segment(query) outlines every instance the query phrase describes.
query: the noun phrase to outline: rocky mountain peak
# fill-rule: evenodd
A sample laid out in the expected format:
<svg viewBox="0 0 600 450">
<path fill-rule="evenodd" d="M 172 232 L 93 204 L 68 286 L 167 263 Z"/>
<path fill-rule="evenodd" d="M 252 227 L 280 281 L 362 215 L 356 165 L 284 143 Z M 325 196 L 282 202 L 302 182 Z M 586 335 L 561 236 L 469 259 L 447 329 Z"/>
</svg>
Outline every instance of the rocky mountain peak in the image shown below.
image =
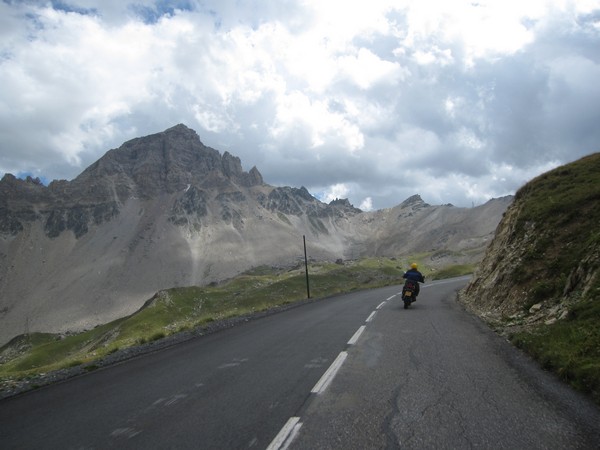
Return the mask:
<svg viewBox="0 0 600 450">
<path fill-rule="evenodd" d="M 362 212 L 363 211 L 358 208 L 354 207 L 347 198 L 341 199 L 336 199 L 332 200 L 329 204 L 330 207 L 334 207 L 346 212 L 351 213 L 357 214 Z"/>
<path fill-rule="evenodd" d="M 9 190 L 34 191 L 40 191 L 45 187 L 39 178 L 32 178 L 31 176 L 27 176 L 25 180 L 16 178 L 13 174 L 7 173 L 2 178 L 0 181 L 0 189 L 7 191 Z"/>
<path fill-rule="evenodd" d="M 22 222 L 35 220 L 38 218 L 38 214 L 32 205 L 39 204 L 44 204 L 51 200 L 51 196 L 47 188 L 43 185 L 39 179 L 35 179 L 28 177 L 24 180 L 16 178 L 13 174 L 5 174 L 0 181 L 0 234 L 5 234 L 14 235 L 23 230 Z"/>
<path fill-rule="evenodd" d="M 222 157 L 222 170 L 224 175 L 229 178 L 237 180 L 237 182 L 243 186 L 249 187 L 263 184 L 263 177 L 255 166 L 247 173 L 243 171 L 240 158 L 236 157 L 225 151 Z"/>
<path fill-rule="evenodd" d="M 189 185 L 208 188 L 230 183 L 248 186 L 260 185 L 264 182 L 256 167 L 249 173 L 243 171 L 240 159 L 225 151 L 222 157 L 218 151 L 204 145 L 195 131 L 181 124 L 159 133 L 135 139 L 125 142 L 121 147 L 109 151 L 99 160 L 84 171 L 75 181 L 79 183 L 92 183 L 96 180 L 103 178 L 117 184 L 117 191 L 122 195 L 128 196 L 133 195 L 145 198 L 151 198 L 163 193 L 171 193 L 183 190 Z"/>
<path fill-rule="evenodd" d="M 23 332 L 76 330 L 96 325 L 132 313 L 157 290 L 175 286 L 198 285 L 221 281 L 256 266 L 294 264 L 298 257 L 298 235 L 308 236 L 310 257 L 321 260 L 354 259 L 364 256 L 394 256 L 409 252 L 429 251 L 433 248 L 468 249 L 460 258 L 471 259 L 481 254 L 486 237 L 496 226 L 505 208 L 455 209 L 441 218 L 440 207 L 418 207 L 426 204 L 417 195 L 404 202 L 406 209 L 362 212 L 346 199 L 337 199 L 326 205 L 304 188 L 268 186 L 256 167 L 245 173 L 239 159 L 228 152 L 221 153 L 203 144 L 197 134 L 184 125 L 178 125 L 160 133 L 131 140 L 109 151 L 72 181 L 57 180 L 45 187 L 34 179 L 22 180 L 8 174 L 0 180 L 0 342 Z"/>
<path fill-rule="evenodd" d="M 25 222 L 43 219 L 45 232 L 50 237 L 56 237 L 66 230 L 72 230 L 78 238 L 87 233 L 90 223 L 100 224 L 118 215 L 122 205 L 130 198 L 152 199 L 161 195 L 187 191 L 192 185 L 198 190 L 237 190 L 242 187 L 262 186 L 263 177 L 255 166 L 248 172 L 243 171 L 240 159 L 226 152 L 222 155 L 216 150 L 204 145 L 196 132 L 183 124 L 179 124 L 162 132 L 130 140 L 116 149 L 110 150 L 72 181 L 61 180 L 51 182 L 47 188 L 37 179 L 20 180 L 10 174 L 5 175 L 0 182 L 0 231 L 13 235 L 21 231 Z"/>
<path fill-rule="evenodd" d="M 426 203 L 423 200 L 419 194 L 415 194 L 403 201 L 400 205 L 401 208 L 407 208 L 412 207 L 410 208 L 422 207 L 431 206 Z"/>
</svg>

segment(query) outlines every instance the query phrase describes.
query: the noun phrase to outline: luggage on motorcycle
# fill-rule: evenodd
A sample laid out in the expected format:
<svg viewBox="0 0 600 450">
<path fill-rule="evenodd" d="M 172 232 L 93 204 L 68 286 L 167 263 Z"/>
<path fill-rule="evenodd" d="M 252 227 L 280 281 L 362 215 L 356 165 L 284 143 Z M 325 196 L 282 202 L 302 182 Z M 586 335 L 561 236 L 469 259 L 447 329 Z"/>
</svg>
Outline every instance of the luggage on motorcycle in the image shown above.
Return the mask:
<svg viewBox="0 0 600 450">
<path fill-rule="evenodd" d="M 402 299 L 404 303 L 404 309 L 408 309 L 408 308 L 412 302 L 416 301 L 416 282 L 411 280 L 407 280 L 403 288 L 402 293 Z"/>
</svg>

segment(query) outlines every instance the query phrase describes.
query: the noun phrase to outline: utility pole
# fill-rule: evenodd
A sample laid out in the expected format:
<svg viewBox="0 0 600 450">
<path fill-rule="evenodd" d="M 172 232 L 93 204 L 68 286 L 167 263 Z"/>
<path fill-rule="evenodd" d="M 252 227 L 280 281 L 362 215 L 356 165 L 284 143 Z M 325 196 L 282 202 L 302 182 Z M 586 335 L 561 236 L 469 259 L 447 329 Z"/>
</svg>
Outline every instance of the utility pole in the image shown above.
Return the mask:
<svg viewBox="0 0 600 450">
<path fill-rule="evenodd" d="M 310 298 L 309 277 L 308 272 L 308 264 L 307 257 L 306 242 L 305 235 L 303 235 L 304 252 L 305 262 L 306 285 L 307 291 L 307 298 L 311 299 Z"/>
</svg>

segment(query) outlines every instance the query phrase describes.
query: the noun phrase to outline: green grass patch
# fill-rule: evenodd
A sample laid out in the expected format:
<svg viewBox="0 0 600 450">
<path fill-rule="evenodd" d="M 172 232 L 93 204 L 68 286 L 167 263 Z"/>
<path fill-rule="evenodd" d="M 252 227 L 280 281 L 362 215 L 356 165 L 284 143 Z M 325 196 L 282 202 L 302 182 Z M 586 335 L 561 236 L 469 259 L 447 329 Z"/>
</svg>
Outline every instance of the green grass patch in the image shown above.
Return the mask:
<svg viewBox="0 0 600 450">
<path fill-rule="evenodd" d="M 600 404 L 600 274 L 598 265 L 600 250 L 600 157 L 598 153 L 550 171 L 532 180 L 517 192 L 514 203 L 518 205 L 519 215 L 514 224 L 513 242 L 520 244 L 523 250 L 522 257 L 515 260 L 514 270 L 505 277 L 523 293 L 520 306 L 525 313 L 534 304 L 541 303 L 547 306 L 560 303 L 570 305 L 568 318 L 549 325 L 545 325 L 512 335 L 512 341 L 531 355 L 545 367 L 556 372 L 559 376 L 576 388 L 589 394 Z"/>
<path fill-rule="evenodd" d="M 5 362 L 0 365 L 0 378 L 24 378 L 40 373 L 73 366 L 94 367 L 93 362 L 118 350 L 158 340 L 167 336 L 220 320 L 265 310 L 305 299 L 307 295 L 304 268 L 303 264 L 291 269 L 273 268 L 263 266 L 243 274 L 225 283 L 218 285 L 173 288 L 159 292 L 134 314 L 84 332 L 60 338 L 50 334 L 35 333 L 16 338 L 0 350 Z M 355 290 L 401 284 L 404 271 L 409 264 L 388 258 L 369 258 L 358 261 L 347 261 L 342 264 L 313 262 L 308 266 L 311 298 L 322 298 Z M 12 351 L 13 357 L 6 357 Z M 412 257 L 409 261 L 418 260 Z"/>
<path fill-rule="evenodd" d="M 600 246 L 600 233 L 597 226 L 600 221 L 600 154 L 594 154 L 541 175 L 528 183 L 516 193 L 515 199 L 520 205 L 520 212 L 516 225 L 515 239 L 522 239 L 528 243 L 522 259 L 515 268 L 513 275 L 515 281 L 527 289 L 531 280 L 550 280 L 564 275 L 565 270 L 577 266 L 582 257 Z M 536 293 L 539 297 L 559 295 L 563 289 L 559 282 L 536 287 Z"/>
<path fill-rule="evenodd" d="M 432 274 L 432 279 L 435 280 L 444 279 L 463 276 L 471 274 L 474 272 L 475 266 L 471 264 L 463 264 L 459 265 L 453 265 L 442 269 Z"/>
<path fill-rule="evenodd" d="M 517 333 L 511 337 L 511 341 L 517 346 L 523 349 L 540 362 L 543 367 L 556 373 L 564 380 L 580 391 L 590 394 L 595 401 L 600 403 L 600 326 L 600 301 L 587 301 L 579 304 L 571 310 L 568 319 L 546 326 L 542 326 L 531 332 Z"/>
<path fill-rule="evenodd" d="M 303 263 L 294 268 L 258 267 L 220 285 L 182 287 L 169 289 L 159 292 L 134 314 L 81 333 L 66 336 L 61 338 L 51 334 L 34 333 L 16 338 L 0 350 L 4 361 L 0 366 L 0 378 L 22 378 L 67 367 L 81 366 L 85 369 L 96 367 L 94 361 L 122 349 L 152 342 L 183 331 L 189 330 L 220 320 L 261 311 L 306 299 L 306 277 Z M 419 261 L 427 255 L 412 255 L 407 261 L 390 258 L 371 258 L 340 263 L 324 262 L 314 262 L 309 265 L 309 276 L 311 298 L 322 298 L 355 290 L 397 285 L 403 282 L 402 275 L 412 261 Z M 468 269 L 462 265 L 435 273 L 437 277 L 463 273 Z M 428 278 L 431 274 L 427 267 L 419 267 Z"/>
</svg>

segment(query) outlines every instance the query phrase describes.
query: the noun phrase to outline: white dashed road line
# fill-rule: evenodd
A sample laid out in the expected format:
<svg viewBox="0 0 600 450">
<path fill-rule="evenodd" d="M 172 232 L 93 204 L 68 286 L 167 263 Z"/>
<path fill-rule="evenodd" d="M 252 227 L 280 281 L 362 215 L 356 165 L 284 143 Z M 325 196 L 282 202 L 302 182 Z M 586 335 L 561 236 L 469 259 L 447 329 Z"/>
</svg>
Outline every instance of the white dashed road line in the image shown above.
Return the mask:
<svg viewBox="0 0 600 450">
<path fill-rule="evenodd" d="M 302 426 L 302 422 L 300 422 L 300 417 L 291 417 L 266 449 L 268 450 L 286 450 L 292 442 Z M 327 370 L 311 391 L 312 394 L 319 394 L 325 391 L 341 367 L 348 355 L 347 351 L 342 351 Z M 354 345 L 358 340 L 366 328 L 363 324 L 355 333 L 346 345 Z M 367 323 L 372 321 L 376 314 L 377 310 L 381 309 L 388 301 L 394 298 L 398 293 L 388 298 L 377 306 L 375 311 L 372 312 L 366 320 Z"/>
<path fill-rule="evenodd" d="M 364 331 L 366 327 L 364 325 L 360 327 L 359 328 L 356 332 L 348 342 L 347 345 L 355 345 L 361 335 Z"/>
<path fill-rule="evenodd" d="M 342 351 L 334 361 L 325 373 L 313 388 L 310 393 L 318 394 L 324 391 L 328 386 L 335 376 L 337 372 L 347 357 L 347 352 Z"/>
<path fill-rule="evenodd" d="M 267 448 L 267 450 L 286 450 L 291 443 L 298 432 L 302 425 L 299 417 L 291 417 Z"/>
</svg>

